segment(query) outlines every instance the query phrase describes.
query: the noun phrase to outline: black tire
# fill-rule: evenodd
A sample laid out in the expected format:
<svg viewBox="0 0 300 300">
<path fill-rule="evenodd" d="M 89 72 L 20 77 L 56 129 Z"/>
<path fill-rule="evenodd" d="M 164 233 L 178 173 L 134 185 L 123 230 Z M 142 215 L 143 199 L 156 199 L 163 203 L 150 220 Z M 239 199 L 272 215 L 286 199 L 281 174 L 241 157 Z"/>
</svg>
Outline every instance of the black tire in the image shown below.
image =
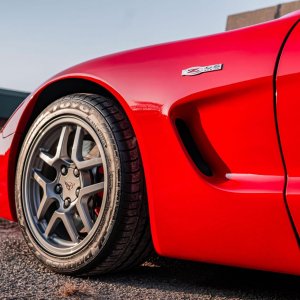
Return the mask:
<svg viewBox="0 0 300 300">
<path fill-rule="evenodd" d="M 130 123 L 122 109 L 116 101 L 107 97 L 91 94 L 73 94 L 61 98 L 48 106 L 36 119 L 26 135 L 18 160 L 15 191 L 17 215 L 22 232 L 29 247 L 40 261 L 55 272 L 67 274 L 86 275 L 100 274 L 128 269 L 140 264 L 151 254 L 153 248 L 150 233 L 145 184 L 142 163 L 136 139 Z M 73 224 L 80 223 L 76 229 L 77 244 L 70 238 L 66 227 L 61 229 L 65 223 L 60 219 L 45 233 L 55 211 L 61 209 L 60 203 L 50 206 L 52 210 L 49 214 L 50 207 L 46 212 L 43 220 L 39 220 L 34 214 L 36 204 L 33 204 L 33 195 L 38 199 L 43 197 L 44 190 L 36 192 L 35 173 L 42 172 L 49 167 L 35 155 L 35 151 L 42 151 L 38 143 L 46 143 L 50 134 L 54 135 L 55 122 L 62 122 L 68 115 L 68 125 L 75 129 L 72 119 L 94 129 L 95 136 L 99 139 L 106 162 L 107 180 L 105 201 L 99 209 L 104 210 L 99 222 L 100 213 L 96 214 L 94 199 L 101 196 L 91 196 L 86 207 L 93 225 L 92 230 L 84 232 L 85 226 L 80 214 L 70 213 Z M 97 167 L 95 171 L 85 170 L 81 171 L 85 177 L 88 172 L 90 187 L 95 182 Z M 55 180 L 61 179 L 63 175 L 56 170 Z M 43 171 L 36 171 L 34 164 L 38 164 Z M 70 197 L 68 202 L 64 208 L 73 203 Z M 58 251 L 67 244 L 65 252 Z M 55 153 L 62 149 L 57 144 Z M 52 133 L 48 133 L 52 125 L 54 129 Z M 72 248 L 67 248 L 68 243 L 72 244 Z M 75 149 L 75 136 L 72 144 Z M 69 239 L 65 244 L 59 242 Z M 67 140 L 65 150 L 69 148 Z M 32 184 L 32 193 L 30 187 L 25 187 Z M 70 167 L 67 171 L 75 171 Z M 62 198 L 64 202 L 63 194 L 58 194 Z M 71 133 L 66 139 L 70 140 Z M 75 221 L 75 214 L 79 221 Z"/>
</svg>

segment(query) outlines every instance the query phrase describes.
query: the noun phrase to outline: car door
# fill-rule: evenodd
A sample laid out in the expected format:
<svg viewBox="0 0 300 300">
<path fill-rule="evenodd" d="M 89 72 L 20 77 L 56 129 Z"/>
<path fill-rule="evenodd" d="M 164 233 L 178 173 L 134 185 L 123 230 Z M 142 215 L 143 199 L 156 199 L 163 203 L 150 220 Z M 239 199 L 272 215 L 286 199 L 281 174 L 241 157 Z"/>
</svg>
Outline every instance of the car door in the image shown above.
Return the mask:
<svg viewBox="0 0 300 300">
<path fill-rule="evenodd" d="M 298 22 L 290 32 L 282 51 L 279 62 L 276 77 L 277 98 L 276 105 L 277 118 L 279 135 L 282 152 L 286 173 L 285 198 L 287 207 L 295 232 L 299 240 L 300 226 L 300 23 Z"/>
</svg>

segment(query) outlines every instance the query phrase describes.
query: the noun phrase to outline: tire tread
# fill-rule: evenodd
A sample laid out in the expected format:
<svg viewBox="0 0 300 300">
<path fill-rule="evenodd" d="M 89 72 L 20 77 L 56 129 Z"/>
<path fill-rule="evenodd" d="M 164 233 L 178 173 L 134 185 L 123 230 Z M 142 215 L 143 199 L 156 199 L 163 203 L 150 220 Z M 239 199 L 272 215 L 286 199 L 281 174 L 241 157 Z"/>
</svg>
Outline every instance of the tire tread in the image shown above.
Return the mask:
<svg viewBox="0 0 300 300">
<path fill-rule="evenodd" d="M 120 228 L 124 228 L 119 233 L 110 255 L 107 256 L 105 260 L 100 263 L 96 264 L 87 272 L 83 275 L 97 275 L 103 273 L 124 271 L 134 267 L 144 262 L 153 252 L 152 240 L 150 230 L 147 204 L 143 171 L 142 164 L 136 139 L 133 130 L 129 121 L 119 105 L 112 99 L 99 95 L 87 95 L 83 100 L 88 102 L 103 114 L 108 121 L 114 134 L 119 150 L 123 166 L 123 173 L 127 179 L 124 182 L 124 192 L 123 196 L 126 198 L 127 202 L 123 211 L 123 216 Z M 140 174 L 139 180 L 136 179 L 136 173 Z M 78 97 L 77 93 L 72 97 Z"/>
</svg>

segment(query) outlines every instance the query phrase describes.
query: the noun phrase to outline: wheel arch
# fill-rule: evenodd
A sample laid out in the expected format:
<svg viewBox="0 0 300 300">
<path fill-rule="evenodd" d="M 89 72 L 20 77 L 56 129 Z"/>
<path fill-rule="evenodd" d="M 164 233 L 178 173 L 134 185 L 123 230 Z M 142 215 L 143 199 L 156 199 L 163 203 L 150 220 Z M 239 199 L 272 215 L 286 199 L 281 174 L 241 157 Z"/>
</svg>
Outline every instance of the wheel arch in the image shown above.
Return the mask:
<svg viewBox="0 0 300 300">
<path fill-rule="evenodd" d="M 19 107 L 11 117 L 3 130 L 3 136 L 5 137 L 15 133 L 14 137 L 11 144 L 11 148 L 14 149 L 14 155 L 9 155 L 8 160 L 9 160 L 8 164 L 13 172 L 7 179 L 8 193 L 8 197 L 11 219 L 17 221 L 14 195 L 16 170 L 19 154 L 23 143 L 27 133 L 37 116 L 50 104 L 56 100 L 64 96 L 76 93 L 91 93 L 111 97 L 117 102 L 128 118 L 131 124 L 136 137 L 136 123 L 131 108 L 123 97 L 113 88 L 105 82 L 95 78 L 84 76 L 78 76 L 68 76 L 49 81 L 28 97 Z M 147 183 L 145 178 L 145 185 L 147 191 Z M 143 162 L 142 156 L 141 154 L 142 164 Z"/>
<path fill-rule="evenodd" d="M 62 97 L 68 95 L 75 93 L 92 93 L 112 97 L 116 100 L 124 111 L 132 124 L 132 116 L 130 108 L 125 99 L 112 87 L 103 81 L 92 77 L 74 75 L 72 76 L 60 77 L 50 81 L 45 84 L 26 99 L 25 106 L 21 111 L 17 125 L 14 131 L 22 134 L 26 134 L 35 119 L 49 104 Z M 12 132 L 5 133 L 7 126 L 4 129 L 4 137 L 14 132 Z"/>
</svg>

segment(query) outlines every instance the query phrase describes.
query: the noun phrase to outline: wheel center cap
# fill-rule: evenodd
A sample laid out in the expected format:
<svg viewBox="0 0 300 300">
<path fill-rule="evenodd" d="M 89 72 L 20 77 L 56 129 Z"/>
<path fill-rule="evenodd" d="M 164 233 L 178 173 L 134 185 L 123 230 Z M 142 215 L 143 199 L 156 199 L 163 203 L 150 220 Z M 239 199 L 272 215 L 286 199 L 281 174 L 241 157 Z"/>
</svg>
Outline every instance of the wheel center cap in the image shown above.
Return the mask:
<svg viewBox="0 0 300 300">
<path fill-rule="evenodd" d="M 74 169 L 70 168 L 68 168 L 68 171 L 66 175 L 60 174 L 59 183 L 60 183 L 62 187 L 62 191 L 61 195 L 63 199 L 70 198 L 72 202 L 73 201 L 77 198 L 76 192 L 77 188 L 80 188 L 81 184 L 80 176 L 78 177 L 74 175 Z"/>
<path fill-rule="evenodd" d="M 70 181 L 68 182 L 69 181 L 64 181 L 66 187 L 68 191 L 70 191 L 74 188 L 75 184 L 75 183 Z"/>
</svg>

